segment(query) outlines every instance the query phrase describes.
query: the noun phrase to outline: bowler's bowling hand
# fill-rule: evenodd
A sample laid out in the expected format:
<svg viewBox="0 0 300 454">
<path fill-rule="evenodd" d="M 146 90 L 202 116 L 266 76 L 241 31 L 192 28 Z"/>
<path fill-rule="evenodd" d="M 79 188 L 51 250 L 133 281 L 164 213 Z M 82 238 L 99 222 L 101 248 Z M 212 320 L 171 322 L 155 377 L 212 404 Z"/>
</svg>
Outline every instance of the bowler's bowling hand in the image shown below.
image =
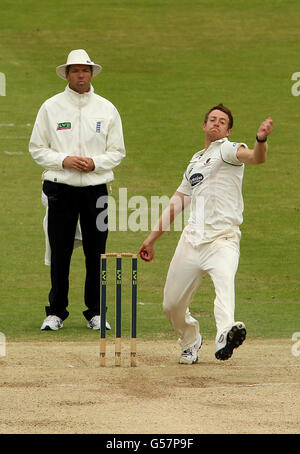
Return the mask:
<svg viewBox="0 0 300 454">
<path fill-rule="evenodd" d="M 139 250 L 139 254 L 142 259 L 147 262 L 150 262 L 154 257 L 154 248 L 153 244 L 149 243 L 148 243 L 145 241 L 142 245 Z"/>
<path fill-rule="evenodd" d="M 273 121 L 271 117 L 268 117 L 260 126 L 257 133 L 257 136 L 259 140 L 263 140 L 265 139 L 272 133 L 273 129 Z"/>
</svg>

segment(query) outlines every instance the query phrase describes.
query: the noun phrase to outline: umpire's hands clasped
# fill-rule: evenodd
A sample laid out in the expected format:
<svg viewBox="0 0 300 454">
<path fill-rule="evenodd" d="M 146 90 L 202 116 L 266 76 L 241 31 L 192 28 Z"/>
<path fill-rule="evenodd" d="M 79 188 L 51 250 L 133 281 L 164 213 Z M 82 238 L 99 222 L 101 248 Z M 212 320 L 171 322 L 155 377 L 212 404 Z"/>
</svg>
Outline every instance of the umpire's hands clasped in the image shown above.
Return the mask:
<svg viewBox="0 0 300 454">
<path fill-rule="evenodd" d="M 68 156 L 64 159 L 63 163 L 63 167 L 66 168 L 73 169 L 82 172 L 88 172 L 93 171 L 95 167 L 93 159 L 84 157 L 76 156 Z"/>
</svg>

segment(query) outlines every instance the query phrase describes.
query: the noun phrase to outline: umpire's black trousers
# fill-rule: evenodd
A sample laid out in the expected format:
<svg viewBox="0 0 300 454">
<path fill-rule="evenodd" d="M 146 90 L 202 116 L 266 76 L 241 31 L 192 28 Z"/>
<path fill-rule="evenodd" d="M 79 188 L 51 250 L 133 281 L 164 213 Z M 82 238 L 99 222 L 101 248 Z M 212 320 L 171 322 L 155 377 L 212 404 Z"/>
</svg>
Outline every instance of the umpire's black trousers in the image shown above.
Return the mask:
<svg viewBox="0 0 300 454">
<path fill-rule="evenodd" d="M 43 190 L 48 199 L 48 234 L 51 251 L 51 289 L 49 295 L 50 306 L 46 306 L 46 315 L 55 315 L 65 320 L 69 314 L 67 310 L 68 302 L 70 262 L 73 250 L 76 227 L 79 218 L 82 234 L 82 244 L 85 257 L 86 273 L 84 300 L 87 309 L 83 313 L 86 319 L 90 320 L 94 315 L 99 315 L 100 311 L 100 254 L 105 252 L 105 248 L 107 237 L 107 216 L 103 212 L 101 217 L 105 224 L 105 228 L 98 229 L 96 224 L 97 216 L 107 208 L 107 188 L 105 184 L 85 187 L 76 187 L 64 184 L 44 181 Z M 100 196 L 104 198 L 99 204 L 102 208 L 95 207 Z"/>
</svg>

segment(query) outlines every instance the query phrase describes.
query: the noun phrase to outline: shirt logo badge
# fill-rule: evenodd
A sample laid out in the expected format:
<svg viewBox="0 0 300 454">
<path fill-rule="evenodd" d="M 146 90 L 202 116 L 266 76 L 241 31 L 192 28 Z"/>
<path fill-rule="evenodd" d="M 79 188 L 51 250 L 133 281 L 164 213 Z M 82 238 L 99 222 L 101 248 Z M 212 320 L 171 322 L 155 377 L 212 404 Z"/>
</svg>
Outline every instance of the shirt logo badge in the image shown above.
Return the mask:
<svg viewBox="0 0 300 454">
<path fill-rule="evenodd" d="M 202 182 L 204 178 L 204 176 L 200 173 L 196 173 L 191 176 L 189 180 L 192 187 Z"/>
<path fill-rule="evenodd" d="M 57 130 L 62 130 L 71 129 L 71 122 L 61 122 L 63 123 L 58 123 L 57 126 Z"/>
<path fill-rule="evenodd" d="M 101 127 L 101 121 L 97 121 L 96 126 L 96 133 L 100 133 Z"/>
</svg>

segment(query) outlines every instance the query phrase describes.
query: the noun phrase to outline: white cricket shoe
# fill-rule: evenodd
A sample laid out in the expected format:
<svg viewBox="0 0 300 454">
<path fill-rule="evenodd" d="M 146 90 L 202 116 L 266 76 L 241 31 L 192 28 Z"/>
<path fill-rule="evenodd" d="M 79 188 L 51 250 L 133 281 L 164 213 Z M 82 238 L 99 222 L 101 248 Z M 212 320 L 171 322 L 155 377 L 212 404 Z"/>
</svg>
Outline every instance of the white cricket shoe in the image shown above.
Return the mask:
<svg viewBox="0 0 300 454">
<path fill-rule="evenodd" d="M 220 360 L 225 360 L 229 359 L 232 355 L 234 349 L 239 347 L 242 344 L 246 337 L 246 328 L 243 322 L 235 322 L 231 329 L 222 333 L 219 337 L 216 347 L 215 357 Z"/>
<path fill-rule="evenodd" d="M 53 315 L 50 315 L 46 317 L 41 327 L 41 330 L 58 330 L 62 328 L 63 328 L 63 323 L 62 319 L 57 316 Z"/>
<path fill-rule="evenodd" d="M 87 325 L 88 328 L 95 330 L 100 330 L 101 324 L 101 320 L 99 315 L 94 315 L 89 321 Z M 106 321 L 106 330 L 110 330 L 111 328 L 111 327 L 108 321 Z"/>
<path fill-rule="evenodd" d="M 193 364 L 197 363 L 198 359 L 198 352 L 201 347 L 202 343 L 202 337 L 200 334 L 197 341 L 197 343 L 187 349 L 182 351 L 179 361 L 180 364 Z"/>
</svg>

